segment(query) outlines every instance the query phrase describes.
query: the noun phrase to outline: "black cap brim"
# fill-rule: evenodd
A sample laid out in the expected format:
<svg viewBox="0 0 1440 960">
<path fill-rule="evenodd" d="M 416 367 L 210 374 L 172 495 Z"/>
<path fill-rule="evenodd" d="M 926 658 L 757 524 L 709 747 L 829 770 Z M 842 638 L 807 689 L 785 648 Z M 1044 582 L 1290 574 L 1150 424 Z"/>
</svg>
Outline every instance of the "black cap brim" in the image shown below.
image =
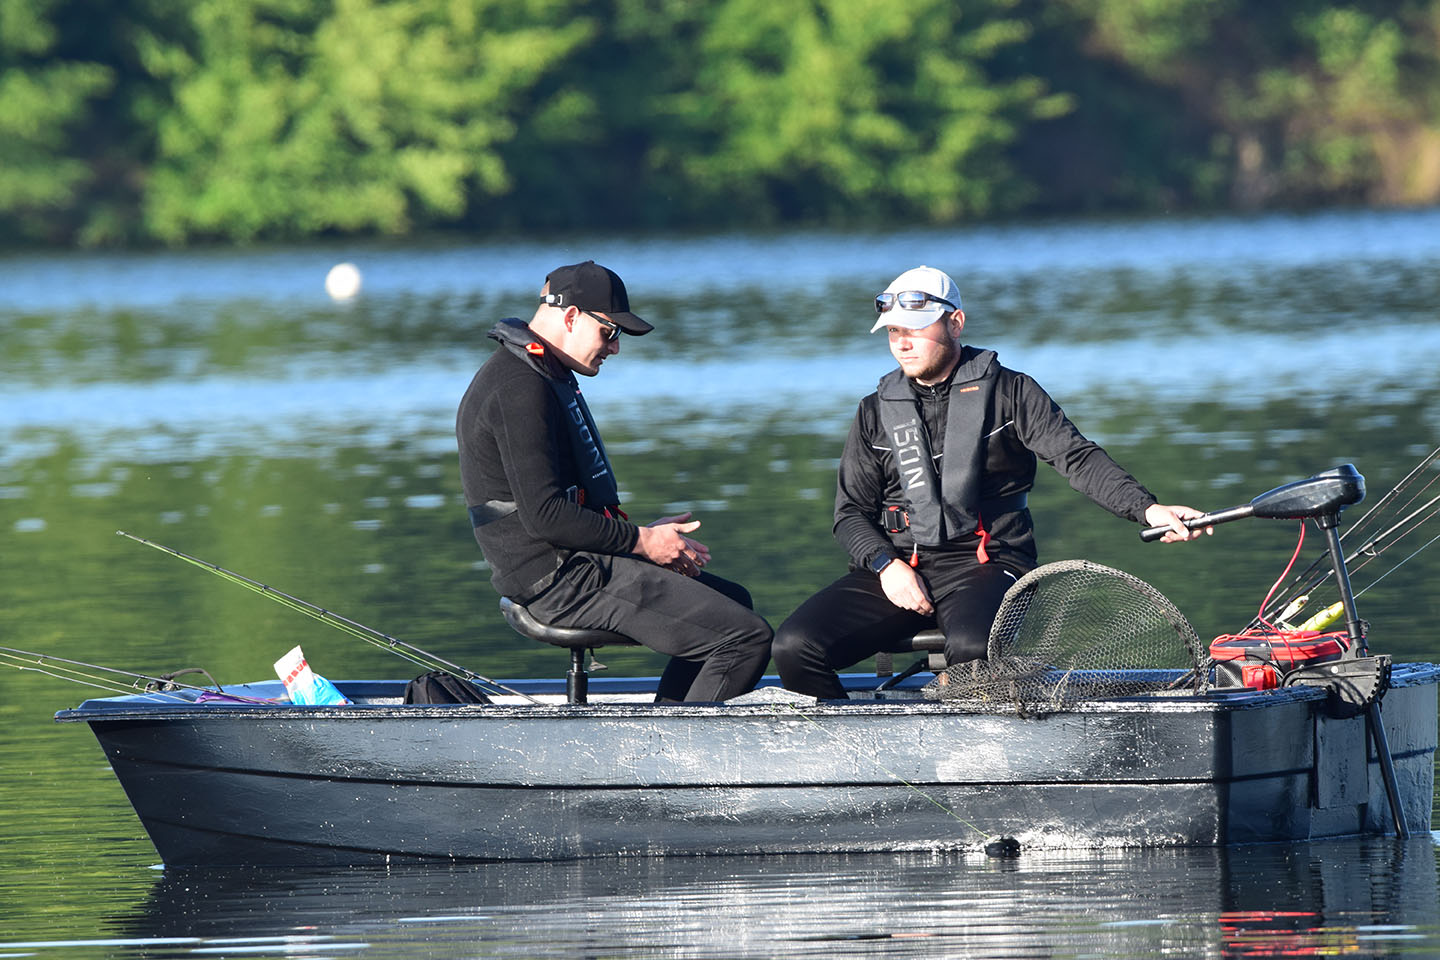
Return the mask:
<svg viewBox="0 0 1440 960">
<path fill-rule="evenodd" d="M 626 312 L 616 312 L 607 314 L 610 320 L 620 327 L 625 333 L 637 336 L 646 334 L 654 329 L 652 325 L 632 313 Z"/>
</svg>

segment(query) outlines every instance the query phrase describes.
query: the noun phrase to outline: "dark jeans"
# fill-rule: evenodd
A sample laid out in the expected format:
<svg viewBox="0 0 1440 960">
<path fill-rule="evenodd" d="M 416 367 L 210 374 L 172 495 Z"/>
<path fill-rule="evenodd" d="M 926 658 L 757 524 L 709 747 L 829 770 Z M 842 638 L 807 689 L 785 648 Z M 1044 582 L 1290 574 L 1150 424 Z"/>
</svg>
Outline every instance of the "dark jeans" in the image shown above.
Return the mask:
<svg viewBox="0 0 1440 960">
<path fill-rule="evenodd" d="M 660 678 L 656 701 L 722 701 L 752 690 L 769 662 L 772 628 L 752 610 L 751 596 L 743 586 L 703 572 L 693 579 L 635 557 L 577 553 L 562 567 L 553 584 L 525 605 L 540 619 L 555 626 L 601 629 L 619 633 L 672 658 Z"/>
<path fill-rule="evenodd" d="M 895 606 L 884 593 L 877 575 L 867 570 L 853 570 L 809 598 L 781 625 L 774 638 L 773 655 L 779 675 L 786 689 L 824 699 L 839 699 L 847 697 L 836 672 L 883 651 L 908 652 L 908 641 L 915 633 L 938 626 L 946 636 L 945 655 L 951 665 L 985 656 L 990 628 L 1006 590 L 1024 573 L 994 561 L 981 565 L 968 558 L 942 558 L 926 564 L 923 572 L 937 615 L 928 617 Z"/>
</svg>

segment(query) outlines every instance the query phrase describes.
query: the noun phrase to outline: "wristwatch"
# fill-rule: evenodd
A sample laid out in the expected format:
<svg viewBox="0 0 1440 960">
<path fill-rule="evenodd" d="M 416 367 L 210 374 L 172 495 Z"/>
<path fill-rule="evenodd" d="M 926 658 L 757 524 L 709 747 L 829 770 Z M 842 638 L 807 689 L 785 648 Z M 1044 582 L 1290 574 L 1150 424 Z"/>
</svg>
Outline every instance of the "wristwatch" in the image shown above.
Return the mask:
<svg viewBox="0 0 1440 960">
<path fill-rule="evenodd" d="M 870 571 L 878 575 L 892 562 L 899 558 L 889 553 L 883 551 L 870 561 L 869 566 Z"/>
</svg>

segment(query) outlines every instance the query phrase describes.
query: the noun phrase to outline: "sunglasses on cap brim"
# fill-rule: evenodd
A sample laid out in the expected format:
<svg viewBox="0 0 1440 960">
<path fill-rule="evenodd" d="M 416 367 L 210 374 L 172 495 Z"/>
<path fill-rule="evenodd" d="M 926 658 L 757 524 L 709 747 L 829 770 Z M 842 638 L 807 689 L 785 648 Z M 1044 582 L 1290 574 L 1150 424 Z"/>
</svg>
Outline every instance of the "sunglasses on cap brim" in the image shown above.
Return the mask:
<svg viewBox="0 0 1440 960">
<path fill-rule="evenodd" d="M 877 314 L 882 314 L 892 309 L 897 305 L 903 310 L 920 310 L 925 308 L 927 304 L 933 302 L 943 304 L 952 310 L 957 309 L 955 305 L 944 299 L 921 291 L 905 291 L 897 293 L 883 293 L 875 297 L 875 306 Z"/>
</svg>

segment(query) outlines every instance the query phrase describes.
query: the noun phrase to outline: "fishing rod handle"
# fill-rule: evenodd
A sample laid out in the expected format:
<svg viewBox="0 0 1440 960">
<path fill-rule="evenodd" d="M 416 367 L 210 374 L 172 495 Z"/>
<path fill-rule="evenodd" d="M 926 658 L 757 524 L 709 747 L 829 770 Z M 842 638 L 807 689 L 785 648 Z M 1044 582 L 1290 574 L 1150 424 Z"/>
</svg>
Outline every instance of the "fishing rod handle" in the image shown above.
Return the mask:
<svg viewBox="0 0 1440 960">
<path fill-rule="evenodd" d="M 1183 520 L 1184 525 L 1191 530 L 1207 527 L 1252 516 L 1255 509 L 1254 505 L 1249 503 L 1204 514 Z M 1172 529 L 1168 524 L 1145 528 L 1140 533 L 1141 540 L 1147 542 L 1159 540 L 1166 532 Z"/>
</svg>

